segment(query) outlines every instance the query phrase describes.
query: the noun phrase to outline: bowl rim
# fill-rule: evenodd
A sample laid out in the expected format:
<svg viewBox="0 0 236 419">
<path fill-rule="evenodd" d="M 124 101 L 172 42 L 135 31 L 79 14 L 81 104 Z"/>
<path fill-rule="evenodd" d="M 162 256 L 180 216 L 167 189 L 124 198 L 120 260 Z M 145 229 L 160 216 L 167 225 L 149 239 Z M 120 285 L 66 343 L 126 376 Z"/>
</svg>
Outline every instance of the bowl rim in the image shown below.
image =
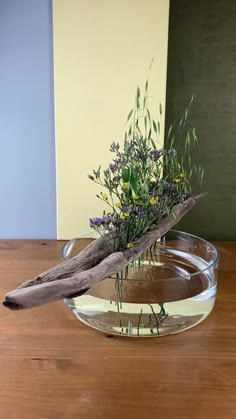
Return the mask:
<svg viewBox="0 0 236 419">
<path fill-rule="evenodd" d="M 205 239 L 196 235 L 180 230 L 170 229 L 169 231 L 165 233 L 162 237 L 163 237 L 169 233 L 173 232 L 172 233 L 185 235 L 198 240 L 205 243 L 206 245 L 210 247 L 214 254 L 214 258 L 213 261 L 208 264 L 205 268 L 197 270 L 197 271 L 191 274 L 191 273 L 182 276 L 182 278 L 187 278 L 189 279 L 195 276 L 203 273 L 208 270 L 209 270 L 218 264 L 219 260 L 219 253 L 216 247 L 212 243 Z M 92 230 L 91 230 L 89 231 L 71 239 L 67 240 L 64 244 L 60 252 L 62 261 L 65 261 L 70 259 L 68 252 L 73 250 L 74 245 L 76 241 L 91 233 L 100 235 L 96 231 Z M 177 276 L 168 278 L 168 280 L 174 280 L 178 278 Z M 131 281 L 135 279 L 130 279 Z M 136 279 L 134 280 L 138 280 L 140 279 Z"/>
</svg>

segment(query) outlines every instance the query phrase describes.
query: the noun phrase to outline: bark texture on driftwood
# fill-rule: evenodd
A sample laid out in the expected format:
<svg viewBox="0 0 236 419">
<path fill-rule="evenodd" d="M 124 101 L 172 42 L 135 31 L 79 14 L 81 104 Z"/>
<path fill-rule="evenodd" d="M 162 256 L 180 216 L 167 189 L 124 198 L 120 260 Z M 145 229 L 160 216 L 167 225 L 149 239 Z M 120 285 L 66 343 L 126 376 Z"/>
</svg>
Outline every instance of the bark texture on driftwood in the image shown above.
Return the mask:
<svg viewBox="0 0 236 419">
<path fill-rule="evenodd" d="M 23 283 L 16 288 L 19 289 L 28 287 L 56 280 L 64 279 L 69 278 L 76 273 L 85 271 L 95 266 L 99 263 L 105 258 L 111 254 L 111 251 L 106 241 L 101 238 L 93 241 L 81 251 L 78 255 L 57 265 L 42 273 L 34 279 L 28 280 Z"/>
<path fill-rule="evenodd" d="M 3 304 L 4 306 L 14 310 L 30 308 L 73 295 L 81 295 L 94 284 L 121 270 L 134 260 L 143 252 L 156 240 L 168 232 L 175 224 L 179 222 L 186 213 L 193 208 L 196 204 L 205 194 L 191 197 L 182 203 L 178 204 L 174 206 L 170 215 L 164 218 L 162 222 L 155 226 L 138 240 L 133 248 L 120 252 L 110 254 L 109 248 L 104 240 L 99 239 L 92 242 L 75 257 L 56 266 L 41 274 L 34 279 L 25 282 L 13 291 L 6 294 Z"/>
</svg>

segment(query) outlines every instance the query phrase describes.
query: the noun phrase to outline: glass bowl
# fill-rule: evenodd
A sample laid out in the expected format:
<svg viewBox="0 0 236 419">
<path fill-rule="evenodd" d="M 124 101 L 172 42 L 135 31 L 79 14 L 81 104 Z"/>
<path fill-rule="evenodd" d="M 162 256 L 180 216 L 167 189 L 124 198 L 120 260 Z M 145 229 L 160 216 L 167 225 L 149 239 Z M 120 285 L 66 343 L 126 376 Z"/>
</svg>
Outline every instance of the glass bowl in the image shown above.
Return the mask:
<svg viewBox="0 0 236 419">
<path fill-rule="evenodd" d="M 205 319 L 214 307 L 216 295 L 217 283 L 218 252 L 212 244 L 203 239 L 184 232 L 171 230 L 159 240 L 139 258 L 133 262 L 124 270 L 92 286 L 84 295 L 65 299 L 65 304 L 79 320 L 91 327 L 109 334 L 136 337 L 150 337 L 167 335 L 183 331 L 195 326 Z M 62 259 L 66 260 L 78 254 L 85 246 L 98 237 L 97 233 L 92 231 L 67 242 L 62 249 Z"/>
</svg>

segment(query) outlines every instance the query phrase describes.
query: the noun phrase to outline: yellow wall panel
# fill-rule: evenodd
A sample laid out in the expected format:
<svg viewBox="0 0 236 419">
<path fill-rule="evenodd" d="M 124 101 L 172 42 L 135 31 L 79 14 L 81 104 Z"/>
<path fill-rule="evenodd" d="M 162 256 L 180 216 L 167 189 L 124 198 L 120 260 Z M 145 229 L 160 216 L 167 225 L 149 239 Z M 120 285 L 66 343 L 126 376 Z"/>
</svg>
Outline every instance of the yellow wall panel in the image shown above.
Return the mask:
<svg viewBox="0 0 236 419">
<path fill-rule="evenodd" d="M 154 56 L 154 63 L 150 78 L 150 93 L 159 98 L 163 105 L 163 126 L 166 86 L 169 0 L 53 0 L 54 51 L 55 120 L 56 148 L 57 204 L 57 229 L 58 239 L 67 239 L 78 235 L 89 230 L 88 218 L 101 214 L 102 205 L 95 196 L 101 190 L 86 177 L 101 163 L 105 167 L 110 160 L 109 145 L 114 141 L 123 141 L 124 123 L 128 113 L 133 105 L 137 84 L 142 86 L 145 82 L 151 60 Z"/>
</svg>

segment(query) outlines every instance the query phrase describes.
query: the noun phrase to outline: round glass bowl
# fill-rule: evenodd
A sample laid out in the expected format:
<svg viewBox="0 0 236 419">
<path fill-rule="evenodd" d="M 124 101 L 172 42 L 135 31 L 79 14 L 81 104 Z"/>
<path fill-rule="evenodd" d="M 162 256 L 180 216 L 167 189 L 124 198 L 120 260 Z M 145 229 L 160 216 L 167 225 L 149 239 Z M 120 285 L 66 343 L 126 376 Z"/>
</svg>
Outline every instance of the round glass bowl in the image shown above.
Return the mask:
<svg viewBox="0 0 236 419">
<path fill-rule="evenodd" d="M 212 244 L 203 239 L 187 233 L 171 230 L 150 248 L 138 259 L 130 264 L 125 270 L 94 285 L 82 296 L 65 299 L 65 303 L 77 318 L 87 325 L 103 332 L 115 335 L 138 337 L 150 337 L 167 335 L 183 331 L 195 326 L 206 318 L 213 308 L 215 302 L 217 283 L 218 252 Z M 67 242 L 62 249 L 62 259 L 66 260 L 74 256 L 93 240 L 97 238 L 97 233 L 90 232 Z"/>
</svg>

